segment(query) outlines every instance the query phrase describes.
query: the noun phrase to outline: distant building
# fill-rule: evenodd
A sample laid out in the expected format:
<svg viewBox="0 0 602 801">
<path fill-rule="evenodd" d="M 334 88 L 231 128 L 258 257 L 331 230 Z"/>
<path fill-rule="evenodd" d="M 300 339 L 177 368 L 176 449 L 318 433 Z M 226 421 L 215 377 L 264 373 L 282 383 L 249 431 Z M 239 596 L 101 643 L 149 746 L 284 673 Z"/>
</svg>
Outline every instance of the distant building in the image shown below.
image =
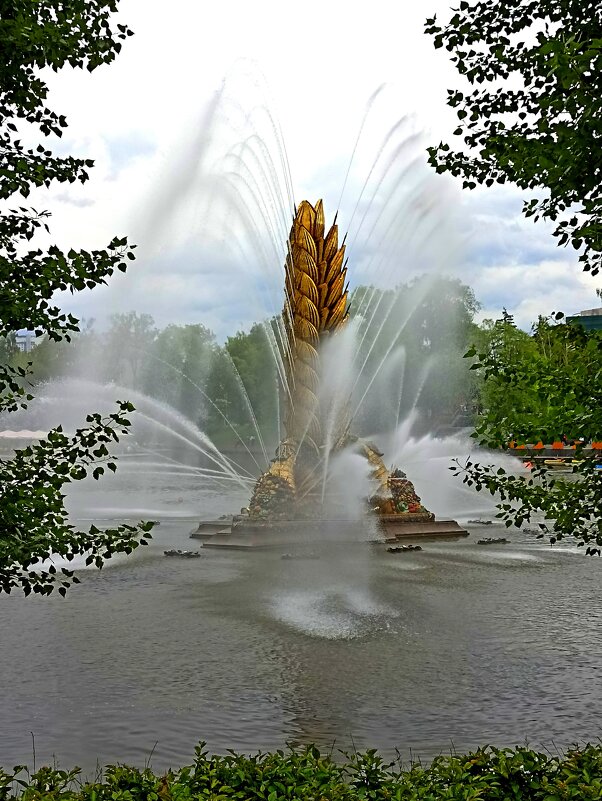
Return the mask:
<svg viewBox="0 0 602 801">
<path fill-rule="evenodd" d="M 34 331 L 24 330 L 18 330 L 15 336 L 15 343 L 19 351 L 29 353 L 32 349 L 33 345 L 35 344 L 36 336 Z"/>
<path fill-rule="evenodd" d="M 587 330 L 602 330 L 602 307 L 584 310 L 573 316 L 567 317 L 567 322 L 580 325 Z"/>
</svg>

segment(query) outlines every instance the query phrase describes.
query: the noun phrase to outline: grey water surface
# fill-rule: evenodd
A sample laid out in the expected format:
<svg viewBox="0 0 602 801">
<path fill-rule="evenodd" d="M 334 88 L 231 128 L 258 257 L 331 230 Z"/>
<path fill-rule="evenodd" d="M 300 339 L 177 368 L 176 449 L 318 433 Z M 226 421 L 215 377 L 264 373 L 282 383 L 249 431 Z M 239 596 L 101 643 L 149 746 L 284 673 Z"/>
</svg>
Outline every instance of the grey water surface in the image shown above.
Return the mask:
<svg viewBox="0 0 602 801">
<path fill-rule="evenodd" d="M 602 563 L 571 547 L 551 548 L 521 532 L 511 532 L 509 545 L 477 546 L 479 536 L 500 536 L 500 527 L 472 525 L 468 540 L 424 543 L 421 553 L 392 554 L 366 543 L 321 547 L 318 534 L 309 559 L 282 560 L 282 552 L 203 550 L 200 559 L 182 560 L 163 557 L 164 548 L 196 549 L 201 544 L 188 538 L 196 519 L 236 511 L 246 496 L 199 489 L 191 477 L 138 481 L 126 475 L 85 489 L 71 500 L 73 517 L 82 522 L 144 517 L 160 520 L 150 545 L 97 571 L 80 569 L 81 585 L 72 587 L 66 599 L 0 596 L 0 765 L 33 764 L 33 732 L 37 765 L 54 760 L 64 767 L 81 766 L 88 775 L 99 765 L 117 761 L 142 765 L 150 758 L 155 770 L 189 762 L 195 743 L 204 739 L 212 751 L 266 749 L 313 742 L 328 750 L 372 747 L 424 758 L 481 744 L 512 745 L 527 742 L 553 749 L 600 737 L 602 720 L 600 604 L 599 595 Z"/>
</svg>

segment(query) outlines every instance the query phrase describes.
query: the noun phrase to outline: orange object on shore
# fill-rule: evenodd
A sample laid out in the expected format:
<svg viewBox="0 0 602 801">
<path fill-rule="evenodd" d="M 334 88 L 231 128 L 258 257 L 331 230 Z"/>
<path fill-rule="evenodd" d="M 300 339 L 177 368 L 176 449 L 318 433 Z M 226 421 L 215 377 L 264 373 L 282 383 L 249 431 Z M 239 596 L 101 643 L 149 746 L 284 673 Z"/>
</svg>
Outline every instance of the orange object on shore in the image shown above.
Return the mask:
<svg viewBox="0 0 602 801">
<path fill-rule="evenodd" d="M 555 441 L 550 445 L 546 445 L 540 441 L 535 444 L 525 444 L 517 445 L 515 440 L 508 442 L 508 447 L 513 450 L 521 450 L 525 449 L 536 450 L 540 450 L 546 448 L 550 448 L 554 450 L 566 450 L 570 449 L 575 450 L 577 446 L 577 441 Z M 595 441 L 590 443 L 589 445 L 580 440 L 581 445 L 594 450 L 602 450 L 602 441 Z"/>
</svg>

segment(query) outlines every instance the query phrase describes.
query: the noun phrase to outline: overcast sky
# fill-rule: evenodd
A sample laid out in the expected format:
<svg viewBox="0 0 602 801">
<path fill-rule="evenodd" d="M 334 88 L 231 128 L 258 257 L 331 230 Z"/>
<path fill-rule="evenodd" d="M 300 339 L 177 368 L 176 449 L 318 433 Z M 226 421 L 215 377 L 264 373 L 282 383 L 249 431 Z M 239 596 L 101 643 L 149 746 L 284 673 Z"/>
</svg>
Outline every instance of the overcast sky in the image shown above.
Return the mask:
<svg viewBox="0 0 602 801">
<path fill-rule="evenodd" d="M 334 0 L 294 4 L 271 0 L 204 2 L 197 0 L 121 0 L 121 17 L 135 31 L 115 63 L 92 74 L 66 71 L 50 78 L 52 106 L 69 117 L 70 126 L 58 148 L 97 160 L 92 179 L 87 185 L 55 188 L 43 201 L 53 214 L 53 235 L 62 245 L 92 247 L 105 245 L 113 235 L 127 234 L 139 244 L 138 257 L 127 276 L 116 278 L 109 287 L 60 299 L 63 306 L 79 315 L 104 321 L 111 312 L 134 309 L 152 314 L 158 324 L 202 322 L 222 337 L 282 307 L 281 261 L 292 200 L 324 198 L 328 218 L 338 206 L 341 231 L 349 230 L 349 265 L 352 284 L 370 280 L 387 287 L 426 271 L 458 276 L 472 287 L 483 306 L 483 315 L 496 317 L 505 306 L 525 328 L 539 315 L 559 310 L 570 313 L 596 305 L 595 280 L 582 273 L 572 252 L 556 248 L 549 229 L 521 218 L 521 194 L 510 188 L 462 192 L 449 179 L 437 177 L 425 166 L 424 147 L 450 137 L 456 120 L 445 104 L 446 89 L 460 83 L 445 53 L 435 50 L 423 31 L 424 17 L 447 14 L 448 2 L 409 3 L 373 0 L 360 6 Z M 355 156 L 343 194 L 346 174 L 355 147 Z M 293 185 L 287 186 L 286 156 Z"/>
</svg>

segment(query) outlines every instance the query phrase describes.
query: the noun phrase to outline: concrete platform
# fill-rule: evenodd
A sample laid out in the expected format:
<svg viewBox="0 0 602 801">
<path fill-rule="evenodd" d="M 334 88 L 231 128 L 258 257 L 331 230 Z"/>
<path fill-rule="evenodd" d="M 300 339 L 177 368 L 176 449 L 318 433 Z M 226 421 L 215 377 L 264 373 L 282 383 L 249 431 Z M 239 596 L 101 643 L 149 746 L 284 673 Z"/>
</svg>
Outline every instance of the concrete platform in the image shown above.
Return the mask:
<svg viewBox="0 0 602 801">
<path fill-rule="evenodd" d="M 453 520 L 403 520 L 394 515 L 380 517 L 379 522 L 380 526 L 387 540 L 391 539 L 398 540 L 410 537 L 417 538 L 429 537 L 444 538 L 453 538 L 469 536 L 469 532 Z"/>
</svg>

